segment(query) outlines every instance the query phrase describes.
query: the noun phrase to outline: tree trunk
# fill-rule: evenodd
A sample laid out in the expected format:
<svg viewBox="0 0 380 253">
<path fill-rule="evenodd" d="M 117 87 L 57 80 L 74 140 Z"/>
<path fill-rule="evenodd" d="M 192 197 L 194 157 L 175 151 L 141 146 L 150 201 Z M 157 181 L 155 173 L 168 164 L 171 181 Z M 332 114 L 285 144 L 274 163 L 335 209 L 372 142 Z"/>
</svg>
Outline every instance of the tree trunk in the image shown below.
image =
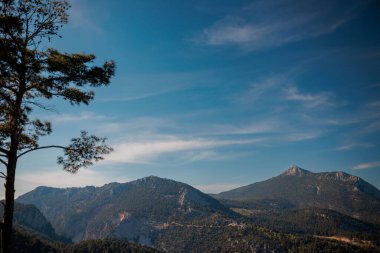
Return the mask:
<svg viewBox="0 0 380 253">
<path fill-rule="evenodd" d="M 2 235 L 3 243 L 2 248 L 3 246 L 3 253 L 12 253 L 12 235 L 13 221 L 14 201 L 14 197 L 15 189 L 14 185 L 15 181 L 15 176 L 17 160 L 17 154 L 13 154 L 9 156 L 7 170 L 7 174 L 5 188 L 5 196 L 4 217 L 4 221 Z"/>
</svg>

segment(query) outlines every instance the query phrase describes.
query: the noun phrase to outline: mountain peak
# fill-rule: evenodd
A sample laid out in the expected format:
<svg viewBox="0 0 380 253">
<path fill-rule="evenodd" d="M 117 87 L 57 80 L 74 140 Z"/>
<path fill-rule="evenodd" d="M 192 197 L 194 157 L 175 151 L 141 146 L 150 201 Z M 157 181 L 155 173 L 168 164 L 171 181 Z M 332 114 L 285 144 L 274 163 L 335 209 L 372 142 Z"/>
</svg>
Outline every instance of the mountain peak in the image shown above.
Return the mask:
<svg viewBox="0 0 380 253">
<path fill-rule="evenodd" d="M 158 176 L 151 175 L 149 176 L 135 180 L 135 182 L 160 182 L 173 181 L 173 180 L 165 178 L 158 177 Z"/>
<path fill-rule="evenodd" d="M 303 175 L 311 173 L 310 171 L 305 170 L 301 168 L 296 165 L 293 165 L 287 169 L 283 174 L 283 175 L 290 176 L 303 176 Z"/>
</svg>

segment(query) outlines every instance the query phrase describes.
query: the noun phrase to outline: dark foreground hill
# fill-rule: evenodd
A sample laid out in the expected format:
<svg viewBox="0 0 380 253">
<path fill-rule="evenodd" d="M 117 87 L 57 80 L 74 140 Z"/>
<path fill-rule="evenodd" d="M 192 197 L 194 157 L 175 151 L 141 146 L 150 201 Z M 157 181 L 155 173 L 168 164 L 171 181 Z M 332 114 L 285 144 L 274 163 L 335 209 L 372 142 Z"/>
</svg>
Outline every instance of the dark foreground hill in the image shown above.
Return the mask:
<svg viewBox="0 0 380 253">
<path fill-rule="evenodd" d="M 288 237 L 288 241 L 282 242 L 282 245 L 274 249 L 273 244 L 264 244 L 265 247 L 258 248 L 246 247 L 246 244 L 242 245 L 232 237 L 224 238 L 225 234 L 222 230 L 216 233 L 213 231 L 208 238 L 213 239 L 212 244 L 206 245 L 204 243 L 191 245 L 191 248 L 180 239 L 174 240 L 177 238 L 184 238 L 189 237 L 189 234 L 175 233 L 168 247 L 161 251 L 148 247 L 128 242 L 124 240 L 110 239 L 101 239 L 84 241 L 74 244 L 64 244 L 61 242 L 51 241 L 40 238 L 38 235 L 32 234 L 22 229 L 14 231 L 13 242 L 13 252 L 22 253 L 143 253 L 176 252 L 264 252 L 321 252 L 334 252 L 380 252 L 375 249 L 365 249 L 357 246 L 319 238 L 311 237 L 306 237 L 297 239 Z M 204 235 L 191 230 L 190 236 L 194 236 L 194 240 L 202 242 L 202 240 L 197 240 L 198 237 L 202 237 Z M 278 233 L 274 233 L 261 228 L 265 233 L 271 233 L 272 240 L 278 241 Z M 226 242 L 220 243 L 221 239 L 225 239 Z M 226 243 L 232 241 L 232 246 Z"/>
<path fill-rule="evenodd" d="M 38 208 L 31 204 L 22 204 L 16 202 L 14 208 L 14 220 L 15 226 L 19 227 L 19 229 L 25 230 L 29 230 L 29 231 L 39 235 L 40 237 L 52 240 L 58 240 L 68 242 L 68 240 L 57 235 L 54 229 L 51 224 L 44 216 Z M 3 217 L 3 205 L 0 205 L 0 217 Z"/>
<path fill-rule="evenodd" d="M 330 209 L 368 222 L 380 224 L 380 191 L 376 188 L 362 179 L 342 172 L 313 173 L 295 166 L 293 166 L 280 175 L 272 178 L 265 181 L 259 182 L 221 193 L 213 196 L 229 206 L 236 208 L 240 208 L 260 212 L 260 210 L 279 210 L 295 208 L 319 208 Z"/>
<path fill-rule="evenodd" d="M 75 244 L 65 244 L 61 242 L 53 241 L 42 238 L 36 234 L 30 233 L 30 230 L 25 230 L 21 228 L 14 231 L 13 240 L 13 252 L 18 253 L 107 253 L 111 252 L 124 253 L 159 253 L 158 250 L 148 247 L 136 244 L 134 244 L 124 240 L 108 239 L 102 239 L 85 241 Z"/>
<path fill-rule="evenodd" d="M 315 208 L 309 208 L 305 209 L 270 210 L 263 212 L 250 213 L 247 210 L 241 211 L 241 208 L 235 211 L 240 211 L 245 215 L 252 217 L 255 223 L 266 227 L 276 231 L 280 231 L 284 233 L 308 235 L 331 237 L 351 238 L 357 244 L 364 244 L 372 245 L 375 247 L 380 247 L 380 226 L 359 220 L 332 210 Z"/>
</svg>

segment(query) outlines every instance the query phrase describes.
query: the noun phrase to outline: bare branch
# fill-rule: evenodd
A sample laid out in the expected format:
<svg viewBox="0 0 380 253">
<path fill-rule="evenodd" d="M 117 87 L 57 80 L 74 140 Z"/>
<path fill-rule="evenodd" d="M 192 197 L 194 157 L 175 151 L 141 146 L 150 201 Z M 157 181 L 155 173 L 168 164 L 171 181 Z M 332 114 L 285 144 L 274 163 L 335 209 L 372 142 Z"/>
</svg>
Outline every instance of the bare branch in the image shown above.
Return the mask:
<svg viewBox="0 0 380 253">
<path fill-rule="evenodd" d="M 8 154 L 8 150 L 5 149 L 0 147 L 0 152 L 5 154 L 6 156 Z M 2 156 L 2 155 L 1 154 L 1 156 Z"/>
<path fill-rule="evenodd" d="M 16 157 L 19 158 L 24 155 L 30 152 L 42 149 L 56 148 L 65 149 L 66 147 L 58 145 L 51 145 L 47 146 L 43 146 L 30 149 L 23 152 Z"/>
<path fill-rule="evenodd" d="M 0 159 L 0 163 L 1 163 L 6 166 L 8 166 L 8 165 L 4 160 Z M 0 171 L 0 173 L 1 173 L 1 172 Z"/>
</svg>

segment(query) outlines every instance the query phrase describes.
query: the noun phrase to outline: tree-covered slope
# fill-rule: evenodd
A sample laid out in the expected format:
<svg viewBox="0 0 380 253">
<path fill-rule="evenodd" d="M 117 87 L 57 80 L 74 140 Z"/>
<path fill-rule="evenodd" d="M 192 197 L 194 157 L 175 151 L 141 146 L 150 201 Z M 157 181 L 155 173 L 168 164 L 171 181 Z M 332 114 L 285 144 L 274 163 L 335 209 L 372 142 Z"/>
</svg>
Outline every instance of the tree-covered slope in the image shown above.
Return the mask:
<svg viewBox="0 0 380 253">
<path fill-rule="evenodd" d="M 56 240 L 60 240 L 65 241 L 65 239 L 61 237 L 56 234 L 54 229 L 49 221 L 43 215 L 38 208 L 31 204 L 24 204 L 16 202 L 14 210 L 14 222 L 16 226 L 21 227 L 41 236 L 47 239 Z M 0 216 L 4 215 L 3 214 L 3 205 L 0 205 Z"/>
<path fill-rule="evenodd" d="M 85 241 L 75 244 L 65 244 L 61 242 L 47 240 L 38 236 L 38 235 L 30 233 L 30 230 L 16 229 L 13 233 L 13 252 L 20 253 L 105 253 L 109 252 L 126 253 L 158 253 L 158 250 L 148 247 L 136 244 L 134 244 L 124 240 L 108 239 L 91 240 Z"/>
<path fill-rule="evenodd" d="M 305 209 L 272 210 L 270 210 L 263 212 L 252 213 L 245 209 L 234 209 L 237 211 L 252 218 L 255 224 L 259 224 L 276 231 L 287 233 L 308 235 L 329 236 L 338 236 L 355 239 L 359 241 L 367 241 L 372 243 L 372 244 L 380 247 L 380 226 L 375 224 L 365 222 L 337 212 L 332 210 L 315 208 L 309 208 Z"/>
<path fill-rule="evenodd" d="M 149 177 L 123 184 L 115 183 L 108 184 L 101 187 L 93 187 L 58 189 L 46 187 L 40 187 L 18 198 L 18 201 L 36 205 L 52 223 L 58 233 L 77 241 L 89 239 L 103 238 L 109 236 L 132 239 L 150 245 L 152 241 L 151 235 L 156 230 L 172 222 L 188 223 L 203 220 L 207 221 L 210 216 L 215 215 L 227 218 L 236 215 L 213 198 L 188 185 L 171 180 L 154 177 Z"/>
<path fill-rule="evenodd" d="M 304 208 L 307 207 L 314 207 L 330 209 L 364 220 L 371 222 L 380 223 L 380 191 L 362 179 L 342 172 L 314 173 L 307 171 L 295 166 L 293 166 L 280 175 L 264 181 L 245 186 L 218 194 L 213 196 L 219 199 L 224 199 L 223 202 L 232 207 L 238 208 L 239 207 L 258 210 L 265 209 Z"/>
</svg>

